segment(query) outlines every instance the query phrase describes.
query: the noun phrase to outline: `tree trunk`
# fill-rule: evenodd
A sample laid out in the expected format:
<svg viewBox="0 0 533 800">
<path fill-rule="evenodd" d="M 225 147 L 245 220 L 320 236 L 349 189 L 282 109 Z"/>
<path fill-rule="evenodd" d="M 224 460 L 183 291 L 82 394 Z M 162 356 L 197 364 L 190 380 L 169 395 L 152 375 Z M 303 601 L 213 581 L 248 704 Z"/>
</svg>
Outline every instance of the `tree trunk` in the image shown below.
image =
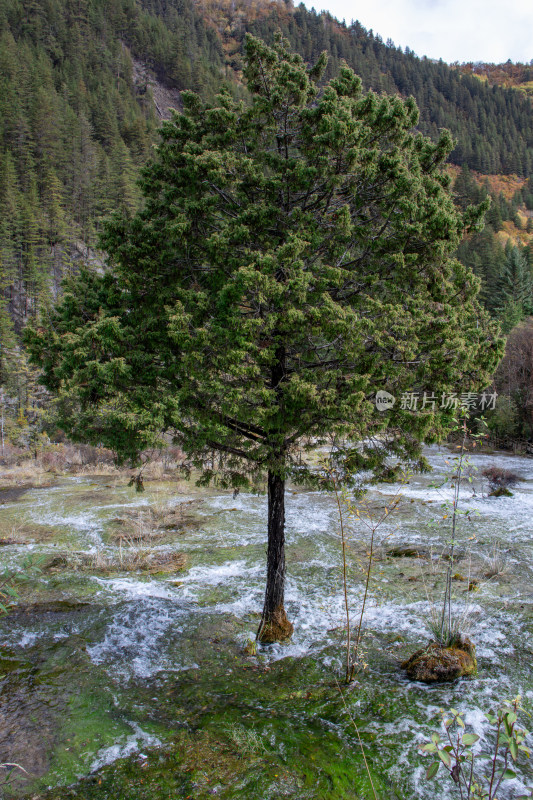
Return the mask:
<svg viewBox="0 0 533 800">
<path fill-rule="evenodd" d="M 293 626 L 287 619 L 284 607 L 285 561 L 285 539 L 284 535 L 285 519 L 285 480 L 269 470 L 268 477 L 268 540 L 267 563 L 267 579 L 264 605 L 261 622 L 257 634 L 257 639 L 262 642 L 269 643 L 282 640 L 290 637 L 293 631 Z"/>
</svg>

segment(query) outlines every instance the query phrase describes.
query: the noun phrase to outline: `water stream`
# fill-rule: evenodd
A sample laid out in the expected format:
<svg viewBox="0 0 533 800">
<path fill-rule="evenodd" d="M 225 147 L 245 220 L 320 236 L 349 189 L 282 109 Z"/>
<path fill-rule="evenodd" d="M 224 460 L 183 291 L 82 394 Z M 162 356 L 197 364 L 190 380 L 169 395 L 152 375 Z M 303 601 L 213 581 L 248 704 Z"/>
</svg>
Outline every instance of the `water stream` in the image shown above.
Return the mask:
<svg viewBox="0 0 533 800">
<path fill-rule="evenodd" d="M 0 548 L 5 564 L 19 563 L 29 550 L 53 564 L 25 589 L 24 606 L 0 622 L 0 760 L 18 761 L 31 775 L 31 781 L 15 779 L 5 796 L 140 798 L 146 797 L 307 798 L 372 797 L 350 712 L 360 731 L 380 798 L 455 797 L 445 778 L 428 784 L 423 777 L 427 764 L 416 749 L 438 726 L 438 709 L 453 706 L 466 710 L 466 721 L 488 746 L 485 713 L 499 701 L 522 693 L 525 711 L 533 711 L 533 460 L 501 454 L 471 456 L 473 481 L 464 493 L 460 508 L 471 513 L 460 520 L 454 608 L 477 647 L 479 674 L 452 685 L 431 686 L 408 682 L 398 663 L 430 638 L 427 622 L 440 602 L 445 564 L 441 557 L 451 534 L 444 504 L 451 491 L 434 487 L 449 473 L 449 450 L 428 449 L 432 474 L 411 476 L 407 485 L 378 485 L 369 495 L 374 506 L 385 507 L 398 489 L 403 497 L 400 508 L 378 532 L 377 561 L 364 628 L 365 667 L 352 688 L 338 693 L 343 666 L 344 614 L 338 517 L 333 496 L 291 488 L 287 494 L 287 613 L 296 628 L 291 642 L 260 648 L 255 656 L 242 651 L 255 634 L 264 591 L 266 497 L 208 491 L 161 481 L 148 483 L 145 494 L 135 494 L 124 479 L 64 477 L 52 488 L 30 490 L 17 501 L 0 507 L 0 535 L 17 534 L 24 543 Z M 194 523 L 149 542 L 151 553 L 186 553 L 187 565 L 179 572 L 149 573 L 120 569 L 118 544 L 116 518 L 134 519 L 154 505 L 171 507 L 193 500 Z M 353 624 L 361 604 L 366 541 L 361 525 L 349 533 L 349 599 Z M 512 469 L 523 477 L 512 497 L 485 497 L 479 474 L 489 464 Z M 524 764 L 502 798 L 533 782 L 532 768 Z M 388 556 L 393 547 L 419 548 L 422 558 Z M 117 563 L 114 570 L 97 568 L 106 558 Z M 61 789 L 85 777 L 84 789 Z"/>
</svg>

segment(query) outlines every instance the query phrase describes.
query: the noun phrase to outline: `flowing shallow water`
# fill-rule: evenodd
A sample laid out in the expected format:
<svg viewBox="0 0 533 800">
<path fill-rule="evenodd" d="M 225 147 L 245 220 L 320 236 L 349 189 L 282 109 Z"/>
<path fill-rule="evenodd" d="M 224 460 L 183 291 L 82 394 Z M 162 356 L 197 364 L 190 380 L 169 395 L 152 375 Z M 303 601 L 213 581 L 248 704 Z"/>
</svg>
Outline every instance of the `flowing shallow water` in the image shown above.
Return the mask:
<svg viewBox="0 0 533 800">
<path fill-rule="evenodd" d="M 452 685 L 431 686 L 407 681 L 398 663 L 431 637 L 426 621 L 437 612 L 445 566 L 441 556 L 450 539 L 449 487 L 437 488 L 452 468 L 449 450 L 428 449 L 432 474 L 412 476 L 406 484 L 376 486 L 369 495 L 374 509 L 385 508 L 396 491 L 402 491 L 402 505 L 377 532 L 377 560 L 364 626 L 365 669 L 342 698 L 337 685 L 343 674 L 344 608 L 338 516 L 333 496 L 297 490 L 287 492 L 287 612 L 296 629 L 290 643 L 259 648 L 257 656 L 244 655 L 243 646 L 255 635 L 264 591 L 266 497 L 201 491 L 192 486 L 179 493 L 171 482 L 150 482 L 144 495 L 108 478 L 69 478 L 48 489 L 37 489 L 0 508 L 0 533 L 18 532 L 26 544 L 2 546 L 0 555 L 6 564 L 18 563 L 29 551 L 61 559 L 27 587 L 26 605 L 0 622 L 0 760 L 17 761 L 31 773 L 31 784 L 15 780 L 8 793 L 42 792 L 92 774 L 79 790 L 52 789 L 48 797 L 173 797 L 314 798 L 371 797 L 354 725 L 358 725 L 380 798 L 454 797 L 445 777 L 426 784 L 418 744 L 439 728 L 438 709 L 453 706 L 466 711 L 466 720 L 487 746 L 485 713 L 499 701 L 522 693 L 525 711 L 533 711 L 533 460 L 500 454 L 470 456 L 472 483 L 462 494 L 459 540 L 454 608 L 477 647 L 479 674 Z M 116 526 L 118 516 L 145 512 L 151 504 L 177 504 L 195 500 L 194 524 L 149 543 L 151 551 L 178 551 L 187 554 L 187 565 L 179 574 L 154 574 L 98 570 L 101 557 L 118 557 Z M 349 601 L 353 627 L 357 622 L 364 587 L 359 564 L 366 550 L 365 527 L 356 524 L 349 530 Z M 480 473 L 489 464 L 515 470 L 523 478 L 511 498 L 484 497 Z M 532 769 L 523 764 L 502 797 L 510 797 L 526 782 L 533 783 Z M 405 545 L 421 548 L 424 559 L 388 557 L 387 551 Z"/>
</svg>

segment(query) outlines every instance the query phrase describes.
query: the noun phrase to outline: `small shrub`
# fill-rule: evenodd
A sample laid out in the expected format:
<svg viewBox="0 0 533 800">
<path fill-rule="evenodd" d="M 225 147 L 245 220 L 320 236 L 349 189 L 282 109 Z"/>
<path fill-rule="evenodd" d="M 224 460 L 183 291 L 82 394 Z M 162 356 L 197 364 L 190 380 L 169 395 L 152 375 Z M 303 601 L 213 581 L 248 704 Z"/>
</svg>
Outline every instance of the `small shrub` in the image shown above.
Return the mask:
<svg viewBox="0 0 533 800">
<path fill-rule="evenodd" d="M 82 466 L 111 465 L 114 463 L 114 459 L 112 451 L 102 447 L 96 447 L 89 445 L 79 445 L 79 456 Z"/>
<path fill-rule="evenodd" d="M 452 709 L 441 712 L 444 735 L 433 733 L 430 740 L 419 747 L 424 755 L 429 754 L 435 758 L 427 770 L 426 778 L 431 781 L 442 767 L 447 772 L 452 780 L 457 794 L 462 800 L 495 800 L 501 796 L 499 791 L 503 782 L 517 778 L 513 768 L 519 757 L 524 755 L 529 758 L 531 751 L 525 744 L 528 731 L 518 726 L 517 722 L 521 707 L 521 697 L 517 696 L 514 700 L 502 704 L 496 711 L 484 714 L 492 729 L 494 745 L 487 753 L 475 744 L 481 739 L 477 734 L 465 732 L 464 714 Z M 526 789 L 526 793 L 514 800 L 526 800 L 533 798 L 533 786 Z"/>
<path fill-rule="evenodd" d="M 61 445 L 48 445 L 40 454 L 40 458 L 43 468 L 50 469 L 59 469 L 64 466 L 65 458 Z"/>
<path fill-rule="evenodd" d="M 20 461 L 26 457 L 27 452 L 22 448 L 14 446 L 6 442 L 4 445 L 3 450 L 0 449 L 0 465 L 8 467 L 16 465 L 20 463 Z"/>
<path fill-rule="evenodd" d="M 495 491 L 498 489 L 508 489 L 515 486 L 523 479 L 520 475 L 508 469 L 492 466 L 483 470 L 482 474 L 488 481 L 491 491 Z"/>
</svg>

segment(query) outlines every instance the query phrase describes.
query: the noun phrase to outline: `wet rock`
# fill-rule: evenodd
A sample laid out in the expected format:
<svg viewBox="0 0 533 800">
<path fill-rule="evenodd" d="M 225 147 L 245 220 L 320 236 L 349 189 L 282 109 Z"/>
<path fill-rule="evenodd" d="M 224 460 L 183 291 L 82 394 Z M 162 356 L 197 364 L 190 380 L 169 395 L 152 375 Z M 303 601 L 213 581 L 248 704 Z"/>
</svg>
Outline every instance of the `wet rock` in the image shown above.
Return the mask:
<svg viewBox="0 0 533 800">
<path fill-rule="evenodd" d="M 61 721 L 65 714 L 65 701 L 60 691 L 45 681 L 35 680 L 35 670 L 20 664 L 20 668 L 10 670 L 8 665 L 8 672 L 0 694 L 0 763 L 13 762 L 23 765 L 27 772 L 16 770 L 10 776 L 11 791 L 18 795 L 27 783 L 46 774 L 50 767 L 50 759 Z M 5 672 L 6 663 L 2 661 L 0 665 L 1 672 Z M 3 770 L 0 775 L 2 782 L 6 776 Z"/>
<path fill-rule="evenodd" d="M 513 497 L 514 495 L 513 494 L 508 488 L 504 487 L 500 487 L 488 493 L 490 497 L 503 497 L 501 496 L 509 497 Z"/>
<path fill-rule="evenodd" d="M 57 614 L 62 613 L 83 612 L 91 608 L 95 608 L 95 606 L 88 602 L 65 599 L 55 600 L 18 606 L 17 613 L 24 614 L 45 614 L 50 613 Z"/>
<path fill-rule="evenodd" d="M 408 659 L 401 664 L 402 668 L 406 670 L 408 677 L 413 680 L 430 683 L 453 681 L 461 677 L 475 674 L 477 670 L 477 664 L 474 645 L 467 637 L 461 636 L 453 646 L 444 647 L 433 641 L 425 648 L 417 651 Z"/>
</svg>

